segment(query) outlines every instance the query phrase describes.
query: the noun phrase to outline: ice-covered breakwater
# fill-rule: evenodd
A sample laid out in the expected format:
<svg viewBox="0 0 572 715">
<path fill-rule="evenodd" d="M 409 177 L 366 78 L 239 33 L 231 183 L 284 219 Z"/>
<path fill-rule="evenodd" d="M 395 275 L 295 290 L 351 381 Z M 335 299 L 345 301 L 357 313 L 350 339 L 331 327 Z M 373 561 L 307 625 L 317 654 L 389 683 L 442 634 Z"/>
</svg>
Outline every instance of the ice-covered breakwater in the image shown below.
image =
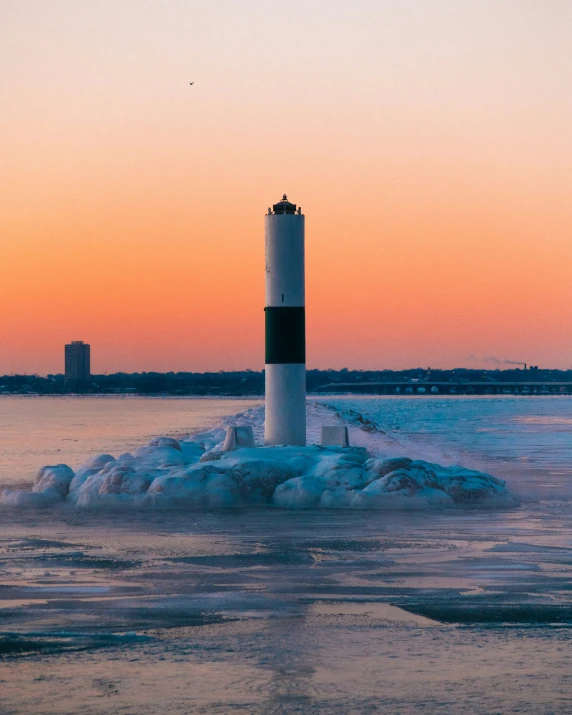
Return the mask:
<svg viewBox="0 0 572 715">
<path fill-rule="evenodd" d="M 244 448 L 229 452 L 221 452 L 225 425 L 181 440 L 159 436 L 134 452 L 116 457 L 106 454 L 94 456 L 74 471 L 67 465 L 46 466 L 39 470 L 31 491 L 4 490 L 2 504 L 21 506 L 42 506 L 64 502 L 81 507 L 124 505 L 183 507 L 198 509 L 258 505 L 292 508 L 426 509 L 457 506 L 504 507 L 517 505 L 504 482 L 484 473 L 457 466 L 443 466 L 418 459 L 375 452 L 365 447 L 340 448 L 315 446 L 301 447 L 266 447 Z M 259 438 L 263 420 L 263 408 L 255 408 L 225 421 L 226 424 L 251 424 Z M 332 413 L 321 405 L 311 405 L 308 435 L 315 440 L 320 423 L 332 421 Z M 372 431 L 371 423 L 363 428 Z"/>
</svg>

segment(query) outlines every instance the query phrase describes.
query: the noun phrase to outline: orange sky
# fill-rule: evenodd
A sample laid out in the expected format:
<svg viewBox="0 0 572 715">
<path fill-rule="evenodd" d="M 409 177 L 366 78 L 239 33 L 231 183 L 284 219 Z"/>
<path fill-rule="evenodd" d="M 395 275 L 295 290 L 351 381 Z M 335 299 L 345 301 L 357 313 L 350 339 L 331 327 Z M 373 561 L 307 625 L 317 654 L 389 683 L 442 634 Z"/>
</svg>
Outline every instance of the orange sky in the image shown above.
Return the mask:
<svg viewBox="0 0 572 715">
<path fill-rule="evenodd" d="M 569 89 L 572 54 L 572 5 L 566 1 L 492 0 L 359 0 L 353 2 L 246 0 L 121 0 L 2 0 L 0 30 L 0 98 L 0 372 L 62 372 L 64 343 L 77 338 L 92 343 L 92 371 L 261 369 L 263 361 L 263 213 L 286 192 L 306 213 L 308 367 L 378 368 L 492 366 L 488 356 L 562 368 L 572 367 L 572 132 L 572 96 Z"/>
</svg>

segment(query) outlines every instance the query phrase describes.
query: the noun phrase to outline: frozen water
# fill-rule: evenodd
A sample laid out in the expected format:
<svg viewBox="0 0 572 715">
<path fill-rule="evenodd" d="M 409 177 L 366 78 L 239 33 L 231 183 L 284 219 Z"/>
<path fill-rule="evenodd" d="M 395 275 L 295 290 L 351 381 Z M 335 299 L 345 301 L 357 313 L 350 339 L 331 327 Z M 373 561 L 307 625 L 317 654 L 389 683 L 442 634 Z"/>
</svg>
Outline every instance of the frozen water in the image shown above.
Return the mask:
<svg viewBox="0 0 572 715">
<path fill-rule="evenodd" d="M 41 509 L 0 506 L 0 711 L 10 713 L 252 713 L 507 713 L 546 715 L 572 711 L 572 523 L 571 496 L 572 402 L 564 398 L 520 400 L 362 400 L 334 398 L 327 423 L 349 423 L 354 449 L 347 451 L 290 451 L 288 459 L 273 460 L 270 448 L 264 469 L 238 458 L 240 450 L 218 459 L 225 430 L 203 430 L 192 439 L 179 428 L 138 452 L 152 434 L 125 443 L 101 441 L 83 457 L 109 450 L 114 453 L 85 464 L 83 471 L 65 457 L 75 471 L 69 493 L 79 493 L 92 477 L 100 499 L 116 508 L 82 509 L 57 492 L 70 476 L 65 469 L 42 473 L 56 503 Z M 434 497 L 454 499 L 455 480 L 438 465 L 459 464 L 455 479 L 478 490 L 474 472 L 495 474 L 523 501 L 519 508 L 323 509 L 351 499 L 376 483 L 385 499 L 419 486 L 428 502 Z M 166 507 L 168 494 L 179 495 L 183 484 L 200 497 L 200 509 Z M 152 484 L 165 485 L 152 509 L 141 508 L 140 481 L 156 473 Z M 321 492 L 316 508 L 260 508 L 270 498 L 313 503 Z M 233 492 L 229 480 L 252 501 L 240 508 L 219 508 Z M 319 441 L 318 419 L 326 408 L 310 408 L 311 441 Z M 433 482 L 445 478 L 452 491 L 432 494 Z M 260 426 L 251 412 L 240 419 L 254 424 L 260 441 Z M 275 485 L 277 462 L 284 471 Z M 19 490 L 33 498 L 45 493 Z"/>
<path fill-rule="evenodd" d="M 384 512 L 383 520 L 373 511 L 273 510 L 254 509 L 193 514 L 183 511 L 122 512 L 120 519 L 104 510 L 7 510 L 0 525 L 1 606 L 0 667 L 2 709 L 11 713 L 206 712 L 291 713 L 450 712 L 569 713 L 572 657 L 572 607 L 569 588 L 572 557 L 570 520 L 537 524 L 533 515 L 519 511 L 474 511 Z"/>
<path fill-rule="evenodd" d="M 478 471 L 456 466 L 443 466 L 405 457 L 389 458 L 381 452 L 386 446 L 379 439 L 377 445 L 370 438 L 370 452 L 364 447 L 325 447 L 316 445 L 305 447 L 244 447 L 228 452 L 217 440 L 221 435 L 221 427 L 179 440 L 170 437 L 155 437 L 148 444 L 115 459 L 107 454 L 95 456 L 79 467 L 76 475 L 67 465 L 43 466 L 35 479 L 33 491 L 44 495 L 46 505 L 65 499 L 79 507 L 92 507 L 130 504 L 140 506 L 187 506 L 195 509 L 252 505 L 269 505 L 286 508 L 425 509 L 459 506 L 500 507 L 516 506 L 517 502 L 506 489 L 505 482 Z M 223 420 L 225 425 L 249 427 L 261 440 L 264 421 L 264 407 L 260 406 Z M 311 434 L 321 432 L 322 425 L 332 419 L 343 420 L 343 415 L 312 401 L 307 409 Z M 7 490 L 1 500 L 13 506 L 38 506 L 43 502 L 23 491 Z M 372 423 L 364 424 L 352 419 L 362 432 L 384 434 Z"/>
</svg>

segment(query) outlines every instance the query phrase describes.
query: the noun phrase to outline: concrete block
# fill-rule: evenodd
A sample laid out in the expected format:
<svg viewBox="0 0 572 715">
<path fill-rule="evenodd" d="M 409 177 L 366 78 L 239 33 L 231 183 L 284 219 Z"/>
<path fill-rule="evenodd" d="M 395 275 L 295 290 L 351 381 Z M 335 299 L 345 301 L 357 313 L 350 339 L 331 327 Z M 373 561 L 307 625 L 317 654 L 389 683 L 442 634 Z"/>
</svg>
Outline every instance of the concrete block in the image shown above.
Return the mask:
<svg viewBox="0 0 572 715">
<path fill-rule="evenodd" d="M 349 447 L 349 439 L 348 428 L 345 426 L 322 426 L 321 431 L 321 446 L 328 446 Z"/>
<path fill-rule="evenodd" d="M 224 452 L 232 451 L 244 447 L 255 447 L 255 440 L 252 426 L 245 425 L 228 427 L 222 450 Z"/>
</svg>

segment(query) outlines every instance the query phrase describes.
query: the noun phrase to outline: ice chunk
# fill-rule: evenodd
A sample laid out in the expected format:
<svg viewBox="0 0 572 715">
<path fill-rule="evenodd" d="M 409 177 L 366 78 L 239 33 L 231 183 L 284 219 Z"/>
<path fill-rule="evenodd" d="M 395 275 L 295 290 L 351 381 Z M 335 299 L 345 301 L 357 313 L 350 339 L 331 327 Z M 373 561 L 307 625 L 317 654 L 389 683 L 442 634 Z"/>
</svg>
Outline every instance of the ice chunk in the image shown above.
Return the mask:
<svg viewBox="0 0 572 715">
<path fill-rule="evenodd" d="M 217 465 L 221 471 L 223 470 L 233 478 L 243 498 L 250 503 L 266 503 L 270 501 L 277 486 L 296 475 L 296 471 L 290 464 L 268 459 L 245 459 L 235 458 L 235 460 L 220 460 Z"/>
<path fill-rule="evenodd" d="M 205 506 L 212 508 L 229 507 L 238 505 L 241 501 L 240 493 L 237 485 L 230 475 L 213 472 L 207 479 L 204 488 L 205 502 Z"/>
<path fill-rule="evenodd" d="M 311 508 L 317 506 L 324 491 L 325 486 L 323 481 L 310 476 L 293 478 L 281 484 L 275 489 L 272 501 L 273 505 L 278 507 L 293 508 Z"/>
<path fill-rule="evenodd" d="M 184 465 L 185 461 L 180 448 L 178 449 L 168 445 L 153 445 L 149 444 L 136 450 L 133 456 L 136 460 L 142 461 L 149 465 L 158 466 L 173 466 Z"/>
<path fill-rule="evenodd" d="M 319 507 L 324 508 L 353 508 L 355 496 L 358 492 L 357 490 L 346 487 L 338 487 L 333 489 L 326 489 L 323 493 L 318 504 Z"/>
<path fill-rule="evenodd" d="M 149 447 L 171 447 L 176 450 L 181 451 L 181 445 L 179 440 L 173 438 L 162 436 L 152 438 L 148 444 Z"/>
<path fill-rule="evenodd" d="M 215 461 L 219 460 L 223 457 L 223 453 L 222 449 L 223 443 L 219 443 L 212 448 L 208 451 L 203 453 L 200 457 L 199 461 L 202 462 Z"/>
<path fill-rule="evenodd" d="M 146 476 L 136 473 L 133 469 L 123 471 L 119 467 L 114 470 L 111 470 L 104 478 L 99 488 L 99 494 L 122 494 L 133 495 L 145 493 L 148 489 L 152 480 L 150 476 Z"/>
<path fill-rule="evenodd" d="M 69 491 L 70 484 L 74 476 L 73 470 L 68 466 L 64 464 L 59 464 L 52 466 L 45 466 L 40 469 L 36 476 L 33 488 L 33 492 L 54 492 L 62 499 L 66 497 Z"/>
<path fill-rule="evenodd" d="M 356 493 L 351 505 L 356 508 L 377 509 L 399 509 L 412 510 L 440 508 L 453 506 L 453 500 L 444 491 L 427 487 L 413 491 L 406 489 L 388 491 L 382 479 L 373 482 L 364 489 Z"/>
<path fill-rule="evenodd" d="M 408 469 L 413 460 L 406 457 L 398 457 L 396 458 L 383 459 L 377 458 L 370 459 L 366 464 L 366 468 L 370 474 L 369 481 L 382 477 L 398 469 Z"/>
<path fill-rule="evenodd" d="M 79 506 L 93 506 L 97 504 L 101 496 L 108 495 L 121 495 L 132 496 L 144 494 L 147 490 L 155 476 L 153 472 L 144 471 L 139 473 L 133 463 L 116 460 L 106 463 L 99 472 L 90 475 L 80 487 L 69 495 L 69 500 Z"/>
<path fill-rule="evenodd" d="M 439 483 L 436 474 L 432 471 L 420 464 L 415 466 L 411 465 L 409 469 L 398 469 L 369 484 L 367 488 L 372 487 L 376 484 L 388 492 L 394 492 L 399 491 L 406 492 L 412 495 L 427 487 L 435 489 L 439 488 Z"/>
<path fill-rule="evenodd" d="M 179 443 L 180 445 L 181 451 L 185 464 L 193 464 L 199 461 L 205 450 L 203 443 L 196 441 L 181 440 Z"/>
<path fill-rule="evenodd" d="M 108 454 L 101 454 L 93 457 L 85 462 L 76 470 L 75 475 L 70 484 L 69 488 L 69 492 L 75 492 L 86 481 L 88 477 L 99 472 L 104 466 L 110 462 L 114 462 L 115 458 Z"/>
<path fill-rule="evenodd" d="M 320 448 L 316 450 L 314 459 L 315 463 L 309 474 L 314 477 L 323 481 L 325 487 L 334 489 L 341 486 L 360 488 L 366 484 L 366 477 L 363 469 L 368 456 L 364 448 L 344 448 L 335 447 L 331 448 Z"/>
<path fill-rule="evenodd" d="M 148 500 L 150 504 L 183 505 L 202 507 L 205 501 L 204 494 L 206 482 L 210 476 L 219 473 L 209 465 L 194 465 L 183 469 L 178 469 L 155 478 L 147 491 Z"/>
<path fill-rule="evenodd" d="M 428 463 L 417 460 L 411 466 L 422 466 L 430 469 L 436 476 L 437 486 L 450 496 L 456 504 L 469 505 L 479 504 L 501 506 L 515 506 L 519 502 L 507 491 L 505 482 L 488 474 L 454 465 L 447 467 L 441 465 Z"/>
</svg>

